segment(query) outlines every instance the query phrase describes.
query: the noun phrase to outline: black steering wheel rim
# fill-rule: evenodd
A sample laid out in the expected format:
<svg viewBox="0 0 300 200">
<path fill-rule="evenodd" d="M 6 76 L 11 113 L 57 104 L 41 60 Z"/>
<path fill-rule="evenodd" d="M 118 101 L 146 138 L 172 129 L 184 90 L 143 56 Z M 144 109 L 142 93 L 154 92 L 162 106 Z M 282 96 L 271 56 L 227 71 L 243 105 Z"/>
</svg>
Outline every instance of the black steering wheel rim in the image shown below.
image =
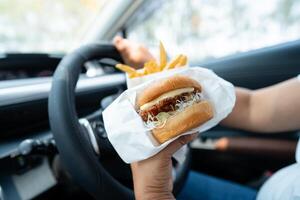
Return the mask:
<svg viewBox="0 0 300 200">
<path fill-rule="evenodd" d="M 99 161 L 99 159 L 91 145 L 88 135 L 79 122 L 75 107 L 75 89 L 83 64 L 90 60 L 102 58 L 111 58 L 115 60 L 122 61 L 120 55 L 113 45 L 109 44 L 89 44 L 80 48 L 65 56 L 58 66 L 53 76 L 51 90 L 49 95 L 48 106 L 49 120 L 52 132 L 63 163 L 65 167 L 70 173 L 75 182 L 77 183 L 88 192 L 96 199 L 134 199 L 133 191 L 121 184 L 110 175 L 103 167 Z M 184 164 L 179 177 L 175 182 L 175 192 L 177 194 L 187 175 L 187 170 L 189 161 L 189 157 Z"/>
</svg>

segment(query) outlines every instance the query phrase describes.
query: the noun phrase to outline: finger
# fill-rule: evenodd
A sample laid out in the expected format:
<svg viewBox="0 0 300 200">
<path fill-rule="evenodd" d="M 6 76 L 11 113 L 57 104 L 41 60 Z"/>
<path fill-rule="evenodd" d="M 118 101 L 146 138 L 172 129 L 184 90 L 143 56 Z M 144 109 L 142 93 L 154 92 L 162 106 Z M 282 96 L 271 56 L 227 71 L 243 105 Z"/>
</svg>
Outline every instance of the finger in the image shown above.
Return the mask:
<svg viewBox="0 0 300 200">
<path fill-rule="evenodd" d="M 114 42 L 115 46 L 119 52 L 120 51 L 122 53 L 126 51 L 128 48 L 129 44 L 130 44 L 128 40 L 123 38 L 119 36 L 117 38 L 117 35 L 115 40 L 114 38 Z"/>
<path fill-rule="evenodd" d="M 228 149 L 229 143 L 229 142 L 228 138 L 222 137 L 224 138 L 219 139 L 215 144 L 215 148 L 218 150 L 219 150 L 223 151 Z"/>
<path fill-rule="evenodd" d="M 116 46 L 123 38 L 120 36 L 115 36 L 113 40 L 113 42 Z"/>
<path fill-rule="evenodd" d="M 130 63 L 129 58 L 129 51 L 128 44 L 129 46 L 129 41 L 119 36 L 116 36 L 113 41 L 116 48 L 121 54 L 125 62 L 126 63 Z"/>
<path fill-rule="evenodd" d="M 180 137 L 168 145 L 165 149 L 166 154 L 171 156 L 179 149 L 186 144 L 190 142 L 196 138 L 197 137 L 197 133 L 192 133 L 194 134 L 185 135 Z"/>
<path fill-rule="evenodd" d="M 130 164 L 131 168 L 131 169 L 135 169 L 137 166 L 137 162 L 134 162 Z"/>
</svg>

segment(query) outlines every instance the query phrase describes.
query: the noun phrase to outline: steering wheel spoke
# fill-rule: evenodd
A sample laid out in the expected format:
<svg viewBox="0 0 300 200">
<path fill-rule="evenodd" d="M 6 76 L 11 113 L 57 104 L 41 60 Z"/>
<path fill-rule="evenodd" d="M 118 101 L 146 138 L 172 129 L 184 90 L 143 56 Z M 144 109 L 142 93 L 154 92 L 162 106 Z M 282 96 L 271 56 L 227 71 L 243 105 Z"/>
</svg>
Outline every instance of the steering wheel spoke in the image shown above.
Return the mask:
<svg viewBox="0 0 300 200">
<path fill-rule="evenodd" d="M 100 155 L 100 151 L 95 135 L 92 127 L 89 121 L 85 118 L 81 118 L 79 121 L 79 122 L 85 129 L 87 133 L 92 146 L 95 152 L 99 157 Z"/>
</svg>

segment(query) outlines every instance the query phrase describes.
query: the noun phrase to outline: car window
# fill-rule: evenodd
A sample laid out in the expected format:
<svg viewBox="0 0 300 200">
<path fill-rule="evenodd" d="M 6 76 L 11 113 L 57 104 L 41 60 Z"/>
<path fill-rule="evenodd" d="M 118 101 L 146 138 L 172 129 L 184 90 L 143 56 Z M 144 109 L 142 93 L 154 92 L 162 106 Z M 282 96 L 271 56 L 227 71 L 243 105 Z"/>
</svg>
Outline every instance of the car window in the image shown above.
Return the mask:
<svg viewBox="0 0 300 200">
<path fill-rule="evenodd" d="M 95 22 L 95 17 L 105 8 L 105 4 L 109 1 L 101 0 L 61 0 L 57 1 L 47 0 L 0 0 L 0 53 L 11 52 L 42 52 L 51 53 L 64 52 L 78 44 L 89 27 Z"/>
<path fill-rule="evenodd" d="M 298 39 L 300 35 L 300 0 L 267 0 L 263 1 L 241 0 L 179 0 L 175 1 L 169 0 L 165 1 L 153 0 L 148 7 L 153 14 L 142 20 L 133 21 L 127 28 L 129 39 L 137 41 L 145 44 L 151 48 L 156 48 L 158 41 L 162 40 L 166 47 L 171 57 L 181 52 L 186 53 L 192 62 L 208 60 L 210 59 L 269 46 Z M 135 18 L 141 20 L 145 12 L 141 12 Z"/>
</svg>

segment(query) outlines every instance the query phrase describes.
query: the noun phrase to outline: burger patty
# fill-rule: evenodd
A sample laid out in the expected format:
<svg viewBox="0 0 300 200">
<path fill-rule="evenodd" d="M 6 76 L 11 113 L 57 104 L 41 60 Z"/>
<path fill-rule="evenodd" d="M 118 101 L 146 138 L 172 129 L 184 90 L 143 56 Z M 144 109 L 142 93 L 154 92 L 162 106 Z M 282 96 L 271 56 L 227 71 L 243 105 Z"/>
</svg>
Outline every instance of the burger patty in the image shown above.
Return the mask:
<svg viewBox="0 0 300 200">
<path fill-rule="evenodd" d="M 186 97 L 190 96 L 193 94 L 197 93 L 199 91 L 192 91 L 194 92 L 185 93 L 175 96 L 171 98 L 167 98 L 160 101 L 156 104 L 145 110 L 139 110 L 138 112 L 139 114 L 145 122 L 148 120 L 148 114 L 155 116 L 159 113 L 162 112 L 166 112 L 175 111 L 175 105 L 179 99 L 179 101 L 183 101 L 187 100 Z"/>
</svg>

